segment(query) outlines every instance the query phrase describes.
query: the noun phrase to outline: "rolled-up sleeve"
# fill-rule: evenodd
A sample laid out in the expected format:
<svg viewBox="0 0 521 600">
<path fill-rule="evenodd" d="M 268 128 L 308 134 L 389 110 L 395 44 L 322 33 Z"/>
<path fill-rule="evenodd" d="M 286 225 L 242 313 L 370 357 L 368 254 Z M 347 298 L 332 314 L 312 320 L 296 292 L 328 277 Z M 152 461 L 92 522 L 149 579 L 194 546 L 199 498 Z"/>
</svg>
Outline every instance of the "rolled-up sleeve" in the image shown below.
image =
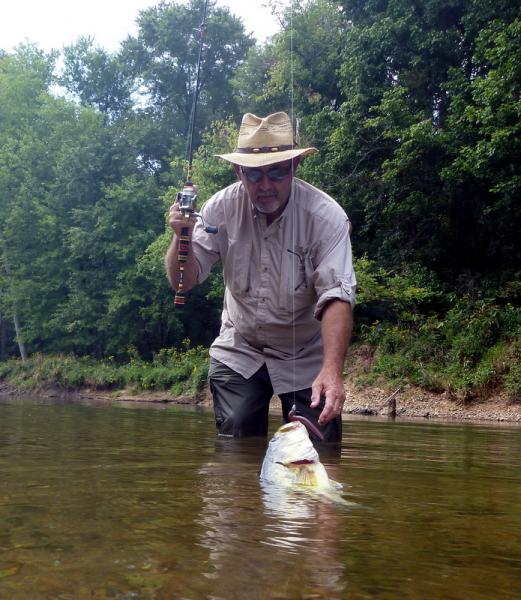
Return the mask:
<svg viewBox="0 0 521 600">
<path fill-rule="evenodd" d="M 333 235 L 328 236 L 327 241 L 324 237 L 318 254 L 314 274 L 314 285 L 318 299 L 314 313 L 315 318 L 320 320 L 323 310 L 328 302 L 335 299 L 348 302 L 354 307 L 356 291 L 356 279 L 352 263 L 352 254 L 349 230 L 349 219 L 345 216 L 343 222 L 338 226 Z"/>
</svg>

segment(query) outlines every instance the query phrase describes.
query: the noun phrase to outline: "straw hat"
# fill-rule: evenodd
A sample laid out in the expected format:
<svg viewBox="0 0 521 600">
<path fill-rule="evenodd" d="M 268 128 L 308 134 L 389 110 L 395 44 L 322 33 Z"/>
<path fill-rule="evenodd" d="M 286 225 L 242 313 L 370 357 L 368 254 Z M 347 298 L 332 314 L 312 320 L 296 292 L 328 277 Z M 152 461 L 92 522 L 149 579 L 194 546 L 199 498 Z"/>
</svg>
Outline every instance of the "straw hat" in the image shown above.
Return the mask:
<svg viewBox="0 0 521 600">
<path fill-rule="evenodd" d="M 288 160 L 298 156 L 304 156 L 318 151 L 315 147 L 303 148 L 296 148 L 293 142 L 293 132 L 290 118 L 285 112 L 278 112 L 262 118 L 247 112 L 243 117 L 237 143 L 237 150 L 233 153 L 215 155 L 220 158 L 237 165 L 248 167 L 260 167 Z"/>
</svg>

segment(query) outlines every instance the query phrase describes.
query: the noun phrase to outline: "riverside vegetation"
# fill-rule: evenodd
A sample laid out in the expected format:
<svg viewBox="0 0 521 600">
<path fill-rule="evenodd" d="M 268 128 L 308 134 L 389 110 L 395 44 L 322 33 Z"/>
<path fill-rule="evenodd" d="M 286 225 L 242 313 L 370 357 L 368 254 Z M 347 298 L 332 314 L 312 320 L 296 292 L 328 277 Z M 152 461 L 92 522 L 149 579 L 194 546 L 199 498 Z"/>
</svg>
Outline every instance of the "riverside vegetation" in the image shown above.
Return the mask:
<svg viewBox="0 0 521 600">
<path fill-rule="evenodd" d="M 519 404 L 521 396 L 521 203 L 521 23 L 519 5 L 506 0 L 491 3 L 463 0 L 426 0 L 421 3 L 356 0 L 308 0 L 294 5 L 293 14 L 278 8 L 282 31 L 262 44 L 256 44 L 238 19 L 217 3 L 210 8 L 202 69 L 194 174 L 202 200 L 234 179 L 230 169 L 212 155 L 233 148 L 238 121 L 245 110 L 262 115 L 288 108 L 293 58 L 294 108 L 300 120 L 301 143 L 321 149 L 300 166 L 303 178 L 327 191 L 345 208 L 353 223 L 353 244 L 359 288 L 352 356 L 367 356 L 362 368 L 350 375 L 360 387 L 378 384 L 392 390 L 405 384 L 435 393 L 448 392 L 462 404 L 499 396 Z M 203 1 L 191 0 L 184 4 L 166 2 L 139 12 L 136 31 L 112 54 L 85 38 L 59 52 L 45 53 L 29 43 L 0 53 L 0 374 L 6 386 L 27 390 L 56 386 L 67 389 L 167 391 L 174 396 L 194 396 L 205 384 L 208 347 L 218 328 L 223 282 L 217 271 L 204 285 L 191 292 L 184 311 L 174 311 L 162 264 L 170 236 L 164 216 L 183 180 L 187 128 L 193 96 Z"/>
<path fill-rule="evenodd" d="M 165 391 L 176 397 L 196 398 L 201 391 L 207 376 L 208 368 L 208 351 L 202 347 L 180 350 L 162 350 L 150 361 L 144 361 L 136 355 L 127 363 L 116 364 L 112 358 L 100 360 L 89 357 L 76 357 L 69 355 L 46 356 L 39 354 L 35 355 L 23 362 L 19 359 L 7 361 L 0 364 L 0 376 L 10 387 L 10 393 L 14 390 L 24 393 L 37 391 L 44 394 L 47 390 L 70 392 L 88 389 L 92 391 L 129 390 L 133 393 L 156 391 Z"/>
<path fill-rule="evenodd" d="M 411 386 L 438 394 L 448 391 L 456 399 L 464 403 L 492 398 L 499 393 L 506 394 L 507 400 L 513 403 L 521 402 L 521 345 L 519 336 L 511 335 L 521 327 L 521 312 L 509 304 L 502 306 L 497 300 L 472 302 L 467 298 L 457 301 L 445 314 L 443 322 L 432 314 L 420 317 L 416 303 L 429 297 L 425 288 L 410 287 L 406 280 L 392 276 L 385 287 L 383 273 L 379 284 L 363 268 L 368 266 L 362 260 L 358 273 L 366 283 L 360 295 L 359 311 L 362 319 L 367 306 L 378 297 L 378 307 L 385 300 L 389 305 L 389 310 L 400 310 L 399 318 L 384 321 L 372 320 L 370 326 L 360 322 L 358 340 L 354 343 L 348 362 L 359 354 L 371 357 L 364 367 L 350 372 L 356 386 L 361 388 L 377 384 L 388 388 Z M 130 360 L 117 363 L 113 357 L 97 360 L 91 357 L 58 356 L 37 354 L 24 361 L 13 359 L 0 363 L 0 378 L 19 391 L 43 391 L 47 389 L 73 391 L 85 389 L 101 391 L 126 389 L 136 394 L 163 391 L 172 396 L 197 400 L 203 392 L 208 370 L 208 350 L 200 345 L 191 349 L 189 340 L 184 340 L 182 349 L 162 349 L 149 361 L 143 360 L 134 348 L 128 350 Z"/>
</svg>

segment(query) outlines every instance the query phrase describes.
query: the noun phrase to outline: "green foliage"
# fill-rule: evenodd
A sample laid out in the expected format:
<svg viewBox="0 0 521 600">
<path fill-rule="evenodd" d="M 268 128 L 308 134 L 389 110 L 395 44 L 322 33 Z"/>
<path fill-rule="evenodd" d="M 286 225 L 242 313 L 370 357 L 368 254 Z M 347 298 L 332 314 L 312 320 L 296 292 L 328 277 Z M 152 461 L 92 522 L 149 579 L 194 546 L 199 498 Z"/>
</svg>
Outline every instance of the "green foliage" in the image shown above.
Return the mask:
<svg viewBox="0 0 521 600">
<path fill-rule="evenodd" d="M 519 66 L 521 62 L 521 19 L 516 19 L 508 24 L 499 20 L 493 21 L 477 35 L 474 59 L 475 75 L 467 82 L 461 68 L 452 71 L 447 86 L 455 96 L 449 115 L 447 140 L 454 150 L 453 160 L 440 173 L 455 202 L 462 202 L 472 193 L 472 214 L 476 224 L 469 228 L 468 214 L 462 230 L 462 240 L 468 243 L 469 232 L 475 239 L 473 248 L 478 245 L 475 261 L 483 269 L 494 270 L 496 265 L 501 264 L 501 276 L 509 278 L 519 269 L 521 253 L 516 232 L 521 224 L 521 211 L 518 200 L 521 190 L 520 162 L 521 148 L 521 71 Z"/>
<path fill-rule="evenodd" d="M 303 172 L 340 201 L 353 220 L 356 251 L 380 262 L 383 266 L 397 268 L 405 262 L 418 262 L 452 286 L 461 273 L 493 275 L 498 283 L 506 276 L 511 280 L 521 257 L 514 233 L 520 225 L 519 205 L 511 193 L 518 193 L 519 153 L 519 77 L 518 11 L 506 1 L 492 4 L 432 1 L 417 4 L 402 2 L 342 2 L 344 17 L 352 22 L 345 39 L 340 71 L 343 100 L 337 112 L 326 106 L 306 121 L 306 132 L 317 141 L 322 153 L 308 161 Z M 466 292 L 463 278 L 458 292 Z"/>
<path fill-rule="evenodd" d="M 310 0 L 303 2 L 293 2 L 278 14 L 283 30 L 263 46 L 250 49 L 247 62 L 239 68 L 233 83 L 242 111 L 263 115 L 286 109 L 291 105 L 299 116 L 312 114 L 325 106 L 338 108 L 341 96 L 336 74 L 341 64 L 341 53 L 345 42 L 346 30 L 342 14 L 333 0 Z"/>
<path fill-rule="evenodd" d="M 149 120 L 158 124 L 153 141 L 157 160 L 164 161 L 172 148 L 177 157 L 185 152 L 194 94 L 198 92 L 197 127 L 196 134 L 204 130 L 213 120 L 238 114 L 231 86 L 231 80 L 237 66 L 243 62 L 253 41 L 246 35 L 239 19 L 231 15 L 228 8 L 219 7 L 212 2 L 208 15 L 201 69 L 204 75 L 201 79 L 199 90 L 195 89 L 200 40 L 199 31 L 203 16 L 204 0 L 191 0 L 187 3 L 165 2 L 141 11 L 137 19 L 138 33 L 135 37 L 129 36 L 123 43 L 118 56 L 119 63 L 127 66 L 129 75 L 138 85 L 140 100 Z M 196 135 L 196 146 L 201 139 Z"/>
<path fill-rule="evenodd" d="M 130 388 L 139 391 L 166 391 L 176 395 L 187 395 L 194 396 L 201 391 L 208 374 L 208 350 L 202 347 L 190 348 L 186 342 L 181 350 L 171 349 L 163 349 L 149 362 L 134 358 L 126 363 L 117 363 L 111 358 L 99 361 L 89 357 L 75 357 L 71 355 L 57 355 L 45 356 L 37 353 L 25 362 L 15 359 L 0 363 L 0 378 L 7 381 L 21 390 L 31 390 L 36 391 L 51 387 L 56 387 L 71 391 L 86 387 L 97 390 L 108 390 Z"/>
<path fill-rule="evenodd" d="M 113 118 L 127 111 L 131 106 L 132 81 L 118 56 L 112 55 L 102 48 L 94 48 L 92 38 L 80 37 L 76 43 L 63 49 L 63 69 L 58 82 L 69 91 L 73 92 L 84 105 L 95 107 L 104 113 Z"/>
<path fill-rule="evenodd" d="M 357 295 L 357 304 L 362 311 L 368 309 L 376 303 L 385 304 L 392 308 L 395 318 L 404 323 L 414 321 L 415 315 L 419 312 L 421 307 L 435 300 L 440 296 L 440 291 L 434 276 L 420 265 L 404 265 L 402 272 L 388 271 L 366 257 L 354 260 L 354 266 L 357 277 L 358 286 Z"/>
<path fill-rule="evenodd" d="M 504 379 L 505 388 L 512 399 L 517 402 L 521 402 L 521 335 L 518 335 L 514 341 L 505 357 L 505 364 L 509 366 L 505 368 L 506 372 Z"/>
<path fill-rule="evenodd" d="M 494 299 L 473 301 L 469 298 L 457 299 L 453 298 L 451 307 L 444 316 L 430 315 L 416 318 L 414 326 L 407 326 L 403 321 L 399 324 L 375 322 L 363 332 L 363 341 L 378 348 L 371 376 L 381 376 L 393 381 L 418 385 L 434 391 L 451 390 L 465 398 L 480 395 L 486 396 L 498 390 L 506 389 L 513 400 L 519 398 L 520 381 L 519 363 L 521 343 L 521 309 L 508 304 L 503 306 Z"/>
<path fill-rule="evenodd" d="M 88 108 L 80 109 L 72 103 L 39 91 L 39 102 L 25 107 L 25 119 L 19 121 L 17 130 L 0 132 L 0 179 L 4 184 L 0 195 L 3 217 L 0 233 L 5 268 L 1 312 L 8 315 L 17 312 L 23 328 L 23 337 L 30 351 L 91 353 L 101 355 L 107 351 L 108 344 L 120 331 L 120 322 L 112 321 L 107 311 L 119 278 L 134 267 L 135 261 L 164 226 L 163 209 L 157 199 L 158 193 L 154 179 L 128 160 L 122 161 L 118 156 L 120 131 L 118 127 L 107 127 L 101 115 Z M 24 86 L 20 93 L 19 104 L 23 106 L 26 91 Z M 12 68 L 5 76 L 9 86 L 14 75 Z M 32 79 L 25 71 L 15 77 Z"/>
</svg>

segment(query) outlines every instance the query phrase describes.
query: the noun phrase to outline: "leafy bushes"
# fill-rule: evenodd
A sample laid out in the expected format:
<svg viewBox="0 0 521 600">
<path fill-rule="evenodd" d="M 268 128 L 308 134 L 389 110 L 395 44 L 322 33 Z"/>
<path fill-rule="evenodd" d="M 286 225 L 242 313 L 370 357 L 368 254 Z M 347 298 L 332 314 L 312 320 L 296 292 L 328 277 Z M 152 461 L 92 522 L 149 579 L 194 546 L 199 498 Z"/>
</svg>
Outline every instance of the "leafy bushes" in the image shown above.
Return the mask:
<svg viewBox="0 0 521 600">
<path fill-rule="evenodd" d="M 111 359 L 99 360 L 88 357 L 76 357 L 69 355 L 46 356 L 39 354 L 33 356 L 24 363 L 16 358 L 0 364 L 0 377 L 20 390 L 34 390 L 57 386 L 66 390 L 72 390 L 84 387 L 97 390 L 129 388 L 139 391 L 167 391 L 175 395 L 195 395 L 200 391 L 206 379 L 208 370 L 208 351 L 202 347 L 189 348 L 186 342 L 183 349 L 163 349 L 149 363 L 137 357 L 131 350 L 129 363 L 119 364 Z"/>
<path fill-rule="evenodd" d="M 396 383 L 411 383 L 433 391 L 448 390 L 465 399 L 485 397 L 498 390 L 506 390 L 512 400 L 521 398 L 521 309 L 497 295 L 485 298 L 477 298 L 467 295 L 460 297 L 444 293 L 427 272 L 410 271 L 398 274 L 387 271 L 366 259 L 357 263 L 360 286 L 359 307 L 360 332 L 358 341 L 376 348 L 375 359 L 369 375 L 370 379 L 384 378 Z M 375 318 L 375 305 L 383 319 Z M 384 312 L 381 307 L 382 303 L 388 305 Z"/>
</svg>

